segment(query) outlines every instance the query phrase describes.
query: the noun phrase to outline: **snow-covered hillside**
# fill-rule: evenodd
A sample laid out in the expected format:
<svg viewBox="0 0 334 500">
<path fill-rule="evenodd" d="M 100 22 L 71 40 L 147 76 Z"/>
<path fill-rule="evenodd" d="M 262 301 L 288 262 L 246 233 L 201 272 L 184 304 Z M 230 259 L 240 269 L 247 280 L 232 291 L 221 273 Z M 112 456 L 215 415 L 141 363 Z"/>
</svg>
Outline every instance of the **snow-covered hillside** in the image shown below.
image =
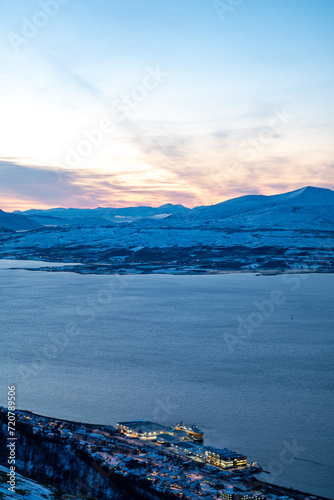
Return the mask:
<svg viewBox="0 0 334 500">
<path fill-rule="evenodd" d="M 241 197 L 208 207 L 196 207 L 191 213 L 190 217 L 195 220 L 208 220 L 212 221 L 221 220 L 229 227 L 246 227 L 259 228 L 288 227 L 291 229 L 299 229 L 307 227 L 315 229 L 334 229 L 334 193 L 332 190 L 312 187 L 306 187 L 292 192 L 271 196 L 254 195 Z"/>
<path fill-rule="evenodd" d="M 167 217 L 142 217 L 130 222 L 121 223 L 106 221 L 102 224 L 68 224 L 43 228 L 31 232 L 2 235 L 0 242 L 0 255 L 3 259 L 8 257 L 86 263 L 93 265 L 102 264 L 109 267 L 102 272 L 176 272 L 182 270 L 194 272 L 202 272 L 222 270 L 273 269 L 309 269 L 334 270 L 334 191 L 317 188 L 304 188 L 294 192 L 273 196 L 247 196 L 209 207 L 201 207 L 171 215 Z"/>
<path fill-rule="evenodd" d="M 15 492 L 8 491 L 9 484 L 7 484 L 9 470 L 0 465 L 0 498 L 6 499 L 21 500 L 24 498 L 26 500 L 53 500 L 58 499 L 56 490 L 50 487 L 40 485 L 40 484 L 30 479 L 24 477 L 17 473 L 15 474 L 16 482 Z M 78 497 L 71 495 L 64 494 L 60 497 L 64 500 L 78 499 Z"/>
<path fill-rule="evenodd" d="M 27 217 L 23 215 L 19 214 L 9 213 L 0 210 L 0 232 L 29 230 L 41 228 L 42 226 L 41 224 L 35 221 L 31 220 Z"/>
</svg>

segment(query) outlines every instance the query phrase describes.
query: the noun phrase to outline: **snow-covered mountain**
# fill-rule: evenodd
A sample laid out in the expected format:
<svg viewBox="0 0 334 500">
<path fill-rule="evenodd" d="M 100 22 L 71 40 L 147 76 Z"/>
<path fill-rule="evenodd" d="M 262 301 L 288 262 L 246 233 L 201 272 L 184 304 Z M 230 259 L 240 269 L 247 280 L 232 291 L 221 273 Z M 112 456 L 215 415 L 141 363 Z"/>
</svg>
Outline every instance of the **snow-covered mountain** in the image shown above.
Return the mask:
<svg viewBox="0 0 334 500">
<path fill-rule="evenodd" d="M 58 215 L 64 212 L 73 215 L 72 223 L 67 216 L 65 223 L 29 232 L 4 235 L 0 238 L 0 258 L 12 257 L 83 263 L 90 266 L 91 272 L 212 272 L 224 270 L 245 270 L 249 269 L 278 270 L 310 269 L 334 272 L 334 191 L 308 187 L 293 192 L 274 196 L 246 196 L 208 207 L 199 207 L 182 211 L 181 207 L 170 206 L 157 209 L 142 207 L 124 209 L 98 209 L 89 211 L 72 209 L 56 209 L 47 212 Z M 101 211 L 113 214 L 101 224 L 89 222 L 98 218 Z M 122 224 L 116 222 L 115 210 L 120 217 L 135 216 L 135 220 L 128 222 L 124 218 Z M 172 209 L 174 213 L 166 217 L 161 216 Z M 84 272 L 87 267 L 81 266 L 79 272 Z M 84 223 L 73 223 L 78 219 Z"/>
<path fill-rule="evenodd" d="M 156 208 L 143 206 L 119 208 L 106 208 L 100 207 L 95 209 L 55 208 L 47 210 L 29 210 L 21 213 L 17 211 L 13 214 L 21 214 L 42 225 L 91 225 L 96 226 L 103 225 L 113 222 L 130 222 L 148 219 L 159 220 L 168 217 L 176 221 L 181 220 L 191 222 L 209 221 L 213 223 L 220 221 L 220 226 L 234 228 L 271 228 L 284 226 L 296 229 L 309 228 L 329 229 L 333 227 L 334 215 L 334 192 L 329 189 L 318 188 L 309 186 L 290 192 L 273 196 L 255 195 L 243 196 L 210 206 L 200 206 L 192 209 L 179 205 L 166 204 Z"/>
<path fill-rule="evenodd" d="M 0 210 L 0 232 L 23 231 L 42 228 L 41 224 L 23 215 L 14 213 L 8 213 Z"/>
<path fill-rule="evenodd" d="M 43 225 L 73 225 L 77 224 L 90 225 L 97 225 L 106 224 L 110 222 L 130 222 L 144 218 L 163 218 L 175 214 L 184 214 L 188 213 L 192 210 L 181 205 L 166 204 L 156 208 L 147 206 L 116 208 L 101 207 L 94 209 L 56 208 L 45 210 L 36 210 L 34 209 L 23 212 L 17 211 L 13 213 L 20 213 Z"/>
<path fill-rule="evenodd" d="M 197 207 L 191 211 L 190 219 L 213 221 L 222 220 L 226 227 L 270 228 L 279 227 L 284 227 L 292 229 L 311 228 L 327 229 L 334 228 L 334 190 L 312 187 L 308 186 L 295 191 L 273 196 L 251 195 L 229 200 L 219 204 L 210 206 Z"/>
</svg>

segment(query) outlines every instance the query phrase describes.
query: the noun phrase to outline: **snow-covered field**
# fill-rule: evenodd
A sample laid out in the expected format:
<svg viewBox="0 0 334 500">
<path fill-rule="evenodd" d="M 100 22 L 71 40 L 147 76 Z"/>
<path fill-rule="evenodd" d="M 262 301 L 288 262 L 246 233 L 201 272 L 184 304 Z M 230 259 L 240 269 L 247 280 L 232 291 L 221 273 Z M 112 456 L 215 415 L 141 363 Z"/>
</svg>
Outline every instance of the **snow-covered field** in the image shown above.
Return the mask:
<svg viewBox="0 0 334 500">
<path fill-rule="evenodd" d="M 32 480 L 28 479 L 17 473 L 15 475 L 16 479 L 15 492 L 7 490 L 10 486 L 7 482 L 8 478 L 7 475 L 10 471 L 8 469 L 0 465 L 0 498 L 8 499 L 33 500 L 54 500 L 55 496 L 56 490 L 50 487 L 43 486 Z M 69 500 L 79 498 L 74 496 L 66 494 L 62 496 L 62 500 Z"/>
</svg>

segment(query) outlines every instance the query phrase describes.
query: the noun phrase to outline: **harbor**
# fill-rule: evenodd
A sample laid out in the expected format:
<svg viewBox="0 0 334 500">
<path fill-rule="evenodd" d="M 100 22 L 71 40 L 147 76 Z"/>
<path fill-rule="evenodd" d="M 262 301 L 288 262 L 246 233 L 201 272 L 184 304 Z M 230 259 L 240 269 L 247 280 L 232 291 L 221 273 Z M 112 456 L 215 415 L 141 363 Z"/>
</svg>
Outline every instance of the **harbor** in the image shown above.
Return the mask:
<svg viewBox="0 0 334 500">
<path fill-rule="evenodd" d="M 253 474 L 262 470 L 258 463 L 249 463 L 245 455 L 226 449 L 219 449 L 212 446 L 205 446 L 203 433 L 195 425 L 177 424 L 173 426 L 167 426 L 147 420 L 118 421 L 115 426 L 88 424 L 41 416 L 28 411 L 16 410 L 17 430 L 18 435 L 37 443 L 52 447 L 56 444 L 71 450 L 74 455 L 86 463 L 106 480 L 114 484 L 136 488 L 140 487 L 142 491 L 159 494 L 161 498 L 176 498 L 195 499 L 203 497 L 208 499 L 243 500 L 320 500 L 324 498 L 258 481 Z M 1 437 L 5 440 L 5 421 L 8 411 L 0 406 Z M 26 471 L 21 469 L 19 473 L 24 475 Z M 25 450 L 20 449 L 23 456 Z"/>
</svg>

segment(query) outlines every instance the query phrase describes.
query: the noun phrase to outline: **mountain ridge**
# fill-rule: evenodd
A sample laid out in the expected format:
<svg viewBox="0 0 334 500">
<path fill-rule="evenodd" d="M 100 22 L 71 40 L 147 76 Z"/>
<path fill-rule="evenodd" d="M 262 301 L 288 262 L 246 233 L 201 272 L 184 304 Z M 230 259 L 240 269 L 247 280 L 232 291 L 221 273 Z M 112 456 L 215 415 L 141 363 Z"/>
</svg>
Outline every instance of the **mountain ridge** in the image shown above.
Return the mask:
<svg viewBox="0 0 334 500">
<path fill-rule="evenodd" d="M 309 186 L 293 191 L 276 195 L 247 195 L 222 202 L 218 204 L 209 206 L 195 207 L 192 212 L 192 217 L 203 218 L 209 218 L 213 216 L 220 218 L 224 218 L 239 214 L 261 209 L 270 208 L 280 205 L 304 206 L 307 205 L 329 205 L 334 207 L 334 191 L 324 188 L 319 188 Z"/>
<path fill-rule="evenodd" d="M 300 270 L 311 272 L 334 272 L 334 191 L 321 188 L 306 187 L 298 190 L 273 196 L 253 195 L 238 198 L 214 205 L 191 209 L 167 204 L 157 208 L 143 207 L 129 207 L 120 212 L 116 209 L 63 209 L 51 212 L 51 219 L 45 211 L 39 211 L 37 222 L 43 220 L 45 225 L 31 231 L 6 233 L 0 236 L 0 258 L 35 259 L 67 263 L 63 270 L 69 272 L 69 263 L 75 263 L 73 271 L 83 273 L 186 273 L 190 274 L 239 271 L 244 272 L 296 272 Z M 17 213 L 28 223 L 28 218 Z M 58 216 L 65 213 L 67 218 Z"/>
<path fill-rule="evenodd" d="M 36 229 L 43 227 L 41 224 L 27 217 L 22 214 L 12 213 L 8 213 L 0 209 L 0 231 L 6 232 L 15 231 L 26 231 Z"/>
<path fill-rule="evenodd" d="M 188 224 L 194 224 L 204 222 L 211 223 L 220 222 L 220 224 L 230 228 L 271 228 L 278 227 L 282 224 L 286 224 L 295 229 L 309 227 L 325 228 L 329 229 L 333 227 L 334 213 L 334 191 L 329 189 L 307 186 L 297 190 L 275 195 L 246 195 L 228 200 L 212 205 L 189 208 L 179 204 L 175 205 L 169 203 L 156 207 L 146 206 L 115 208 L 111 207 L 99 207 L 91 209 L 71 208 L 32 209 L 22 212 L 16 211 L 11 214 L 0 211 L 0 226 L 7 230 L 18 230 L 37 229 L 44 226 L 83 225 L 98 226 L 130 222 L 139 224 L 143 227 L 146 221 L 147 226 L 159 224 L 148 221 L 165 221 L 168 225 L 182 221 Z M 8 224 L 11 217 L 13 224 Z M 18 217 L 25 217 L 20 221 Z M 7 224 L 3 224 L 6 218 Z"/>
<path fill-rule="evenodd" d="M 32 209 L 21 212 L 17 211 L 12 213 L 23 215 L 41 224 L 46 223 L 55 224 L 67 221 L 74 224 L 83 223 L 85 218 L 90 219 L 92 223 L 120 222 L 122 219 L 129 222 L 144 218 L 165 217 L 199 219 L 209 219 L 213 217 L 223 219 L 243 213 L 248 213 L 255 210 L 267 210 L 276 206 L 290 205 L 294 207 L 306 206 L 334 206 L 334 193 L 331 189 L 306 186 L 299 189 L 275 195 L 245 195 L 212 205 L 197 206 L 192 209 L 179 204 L 175 205 L 168 203 L 157 207 L 145 206 L 116 208 L 112 207 L 82 208 L 52 208 L 44 210 Z"/>
</svg>

